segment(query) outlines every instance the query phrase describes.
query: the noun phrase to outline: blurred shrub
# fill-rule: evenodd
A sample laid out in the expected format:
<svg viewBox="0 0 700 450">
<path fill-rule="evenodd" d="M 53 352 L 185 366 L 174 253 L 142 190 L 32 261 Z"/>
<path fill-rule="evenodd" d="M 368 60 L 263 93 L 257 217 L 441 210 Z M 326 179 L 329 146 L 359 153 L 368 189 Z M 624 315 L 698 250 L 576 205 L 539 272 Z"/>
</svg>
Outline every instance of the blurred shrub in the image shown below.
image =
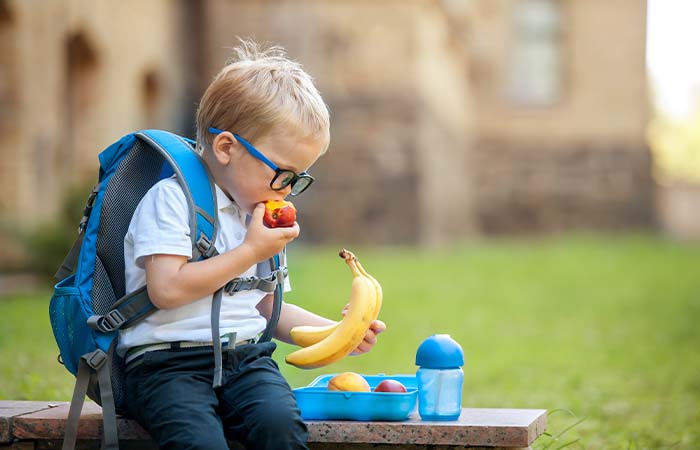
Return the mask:
<svg viewBox="0 0 700 450">
<path fill-rule="evenodd" d="M 0 223 L 0 247 L 2 250 L 2 256 L 0 259 L 0 273 L 5 273 L 22 271 L 27 265 L 28 260 L 22 240 L 17 239 L 17 234 L 16 227 L 11 224 L 7 220 L 3 219 Z"/>
<path fill-rule="evenodd" d="M 21 235 L 21 242 L 26 255 L 26 265 L 23 269 L 46 277 L 50 280 L 77 238 L 78 225 L 82 216 L 84 207 L 92 188 L 92 184 L 84 183 L 69 188 L 64 192 L 62 204 L 56 217 L 51 220 L 37 224 L 37 225 Z"/>
<path fill-rule="evenodd" d="M 48 223 L 37 226 L 32 232 L 28 234 L 25 242 L 28 258 L 28 265 L 27 270 L 43 276 L 51 277 L 59 267 L 72 245 L 76 237 L 76 232 L 71 233 L 67 228 L 57 223 Z"/>
<path fill-rule="evenodd" d="M 658 173 L 663 178 L 675 180 L 693 181 L 700 182 L 700 111 L 697 111 L 689 117 L 675 119 L 658 114 L 656 118 L 651 122 L 648 131 L 649 142 L 654 155 Z"/>
</svg>

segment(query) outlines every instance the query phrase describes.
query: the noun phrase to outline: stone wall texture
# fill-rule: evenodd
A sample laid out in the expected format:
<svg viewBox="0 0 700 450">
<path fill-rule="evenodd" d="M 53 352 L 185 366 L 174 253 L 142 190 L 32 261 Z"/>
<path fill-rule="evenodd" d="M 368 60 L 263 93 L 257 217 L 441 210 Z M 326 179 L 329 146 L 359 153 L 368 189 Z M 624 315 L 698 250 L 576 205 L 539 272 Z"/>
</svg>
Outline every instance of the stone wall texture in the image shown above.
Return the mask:
<svg viewBox="0 0 700 450">
<path fill-rule="evenodd" d="M 506 234 L 556 232 L 571 230 L 620 230 L 632 228 L 648 228 L 654 226 L 654 185 L 651 175 L 651 162 L 648 151 L 642 151 L 637 147 L 627 147 L 623 144 L 603 146 L 599 143 L 573 143 L 563 148 L 553 148 L 496 142 L 480 141 L 475 148 L 475 164 L 479 168 L 476 189 L 478 219 L 481 230 L 488 234 Z"/>
<path fill-rule="evenodd" d="M 183 8 L 172 8 L 170 0 L 138 1 L 47 0 L 41 1 L 2 0 L 1 5 L 0 35 L 3 39 L 2 91 L 4 97 L 12 100 L 0 105 L 0 115 L 4 123 L 0 126 L 0 212 L 0 218 L 28 224 L 49 220 L 57 214 L 65 190 L 73 185 L 95 183 L 97 176 L 97 155 L 104 147 L 128 132 L 147 127 L 163 127 L 177 130 L 182 128 L 186 79 L 181 74 L 181 66 L 186 63 L 186 43 L 182 36 Z"/>
</svg>

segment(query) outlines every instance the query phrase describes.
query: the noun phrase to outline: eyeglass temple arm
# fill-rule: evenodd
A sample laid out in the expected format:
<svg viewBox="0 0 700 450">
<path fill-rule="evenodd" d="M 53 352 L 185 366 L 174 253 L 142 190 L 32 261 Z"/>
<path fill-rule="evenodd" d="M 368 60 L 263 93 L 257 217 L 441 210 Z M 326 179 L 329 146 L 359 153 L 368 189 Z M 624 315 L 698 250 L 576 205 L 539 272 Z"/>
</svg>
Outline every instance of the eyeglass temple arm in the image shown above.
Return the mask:
<svg viewBox="0 0 700 450">
<path fill-rule="evenodd" d="M 243 138 L 235 133 L 232 133 L 235 138 L 245 147 L 247 151 L 260 160 L 273 170 L 275 171 L 279 170 L 277 166 Z M 209 131 L 214 134 L 219 134 L 225 131 L 210 126 Z"/>
</svg>

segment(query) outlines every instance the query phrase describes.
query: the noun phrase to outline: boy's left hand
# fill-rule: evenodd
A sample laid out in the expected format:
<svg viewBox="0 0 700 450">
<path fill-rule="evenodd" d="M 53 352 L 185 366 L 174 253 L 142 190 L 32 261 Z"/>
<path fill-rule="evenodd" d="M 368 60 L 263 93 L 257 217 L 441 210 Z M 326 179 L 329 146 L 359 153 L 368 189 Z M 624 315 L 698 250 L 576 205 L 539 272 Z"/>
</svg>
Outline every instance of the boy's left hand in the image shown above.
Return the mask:
<svg viewBox="0 0 700 450">
<path fill-rule="evenodd" d="M 351 352 L 351 355 L 358 355 L 363 354 L 369 352 L 372 348 L 377 342 L 377 336 L 386 330 L 386 326 L 384 322 L 380 320 L 373 320 L 370 324 L 369 328 L 367 331 L 363 340 L 353 352 Z"/>
<path fill-rule="evenodd" d="M 357 355 L 369 352 L 376 343 L 378 335 L 386 330 L 386 324 L 380 320 L 373 320 L 370 324 L 369 328 L 367 331 L 363 340 L 354 351 L 350 355 Z M 345 316 L 349 308 L 349 304 L 346 304 L 342 311 L 342 315 Z"/>
</svg>

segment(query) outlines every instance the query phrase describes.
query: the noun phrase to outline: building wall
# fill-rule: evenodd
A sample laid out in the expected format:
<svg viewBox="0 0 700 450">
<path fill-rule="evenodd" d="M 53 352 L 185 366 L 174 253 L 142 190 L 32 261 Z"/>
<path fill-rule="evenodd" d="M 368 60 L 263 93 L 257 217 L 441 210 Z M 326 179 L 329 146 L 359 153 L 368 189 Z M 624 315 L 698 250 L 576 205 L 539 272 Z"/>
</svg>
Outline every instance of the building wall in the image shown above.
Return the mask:
<svg viewBox="0 0 700 450">
<path fill-rule="evenodd" d="M 700 185 L 696 183 L 679 182 L 663 183 L 657 190 L 656 204 L 660 212 L 659 217 L 660 229 L 668 236 L 682 242 L 700 242 L 700 210 L 697 206 L 700 195 Z"/>
<path fill-rule="evenodd" d="M 473 8 L 471 44 L 470 50 L 474 58 L 472 80 L 479 110 L 475 117 L 480 136 L 487 139 L 522 140 L 535 142 L 613 140 L 634 144 L 643 143 L 646 125 L 650 116 L 645 71 L 646 9 L 644 0 L 622 0 L 611 2 L 600 0 L 558 0 L 561 17 L 561 56 L 563 77 L 561 98 L 553 104 L 541 106 L 519 105 L 507 95 L 508 78 L 514 44 L 513 19 L 514 10 L 519 0 L 476 0 L 477 7 Z"/>
<path fill-rule="evenodd" d="M 181 8 L 173 8 L 169 0 L 110 2 L 106 0 L 47 0 L 40 3 L 15 0 L 4 0 L 2 8 L 8 17 L 2 26 L 3 46 L 9 49 L 11 65 L 3 68 L 4 79 L 3 96 L 11 98 L 12 102 L 1 107 L 2 117 L 9 120 L 2 128 L 12 132 L 4 134 L 0 143 L 0 215 L 3 221 L 34 223 L 54 217 L 60 207 L 62 193 L 71 185 L 93 183 L 97 176 L 97 155 L 104 147 L 124 134 L 140 128 L 181 126 L 183 97 L 186 93 L 181 67 L 185 53 L 179 29 Z"/>
<path fill-rule="evenodd" d="M 653 223 L 653 182 L 651 178 L 651 159 L 645 139 L 645 128 L 650 115 L 645 74 L 645 28 L 646 2 L 635 0 L 609 2 L 602 0 L 564 0 L 556 2 L 560 9 L 561 88 L 559 97 L 553 103 L 536 105 L 522 104 L 509 97 L 508 86 L 515 42 L 513 22 L 518 0 L 477 0 L 476 6 L 469 11 L 473 32 L 468 37 L 473 62 L 471 78 L 477 106 L 475 115 L 477 140 L 473 162 L 478 165 L 477 192 L 480 225 L 485 232 L 555 231 L 576 228 L 605 228 L 646 227 Z"/>
</svg>

